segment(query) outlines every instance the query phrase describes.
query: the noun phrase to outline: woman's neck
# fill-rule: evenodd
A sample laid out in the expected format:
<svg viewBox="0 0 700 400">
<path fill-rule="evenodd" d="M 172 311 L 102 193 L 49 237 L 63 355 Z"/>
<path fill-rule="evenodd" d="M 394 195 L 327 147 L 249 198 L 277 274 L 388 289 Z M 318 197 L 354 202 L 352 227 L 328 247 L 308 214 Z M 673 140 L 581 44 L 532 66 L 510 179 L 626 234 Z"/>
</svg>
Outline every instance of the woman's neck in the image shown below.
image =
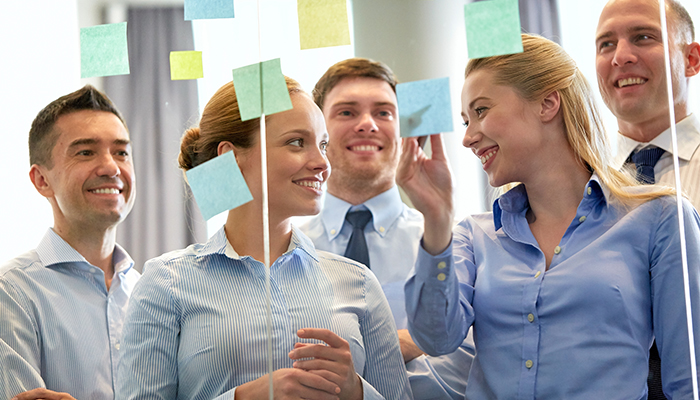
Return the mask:
<svg viewBox="0 0 700 400">
<path fill-rule="evenodd" d="M 225 226 L 225 230 L 227 239 L 239 256 L 250 256 L 265 264 L 264 255 L 262 208 L 253 201 L 230 211 Z M 269 223 L 270 265 L 287 251 L 291 238 L 291 223 L 289 218 L 281 219 L 269 213 Z"/>
</svg>

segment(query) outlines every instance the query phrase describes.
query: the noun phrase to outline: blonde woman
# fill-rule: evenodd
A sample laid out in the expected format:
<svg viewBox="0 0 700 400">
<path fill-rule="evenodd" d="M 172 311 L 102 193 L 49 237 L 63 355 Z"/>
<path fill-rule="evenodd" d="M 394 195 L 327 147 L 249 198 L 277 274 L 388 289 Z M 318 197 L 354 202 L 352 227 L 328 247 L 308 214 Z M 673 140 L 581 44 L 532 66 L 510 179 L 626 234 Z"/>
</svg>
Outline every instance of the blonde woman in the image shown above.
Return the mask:
<svg viewBox="0 0 700 400">
<path fill-rule="evenodd" d="M 433 158 L 427 158 L 413 138 L 405 140 L 397 179 L 425 218 L 425 231 L 415 270 L 405 287 L 410 330 L 415 341 L 430 354 L 444 354 L 456 349 L 473 323 L 476 352 L 465 393 L 468 399 L 646 399 L 649 348 L 655 336 L 662 359 L 662 376 L 665 393 L 671 398 L 688 398 L 692 393 L 677 209 L 672 189 L 637 186 L 630 175 L 611 168 L 607 141 L 586 81 L 571 58 L 557 44 L 540 37 L 523 35 L 524 53 L 471 60 L 466 69 L 462 98 L 462 115 L 466 129 L 463 144 L 479 157 L 492 187 L 511 187 L 494 203 L 493 212 L 468 217 L 452 231 L 453 212 L 451 178 L 439 136 L 432 136 Z M 700 223 L 697 212 L 685 201 L 682 208 L 686 231 L 696 347 L 700 345 L 699 261 Z"/>
<path fill-rule="evenodd" d="M 273 380 L 276 399 L 405 399 L 411 397 L 393 319 L 378 281 L 366 267 L 349 259 L 315 250 L 311 240 L 290 224 L 291 216 L 318 214 L 320 207 L 321 188 L 331 171 L 325 153 L 328 137 L 321 111 L 293 79 L 286 80 L 294 109 L 266 117 L 268 166 L 272 332 L 274 373 L 267 375 L 265 275 L 263 260 L 262 200 L 259 120 L 241 121 L 233 83 L 224 84 L 205 107 L 199 127 L 188 130 L 181 141 L 180 167 L 187 170 L 231 150 L 253 195 L 254 200 L 230 211 L 225 225 L 206 242 L 163 255 L 146 263 L 143 279 L 133 292 L 125 322 L 117 399 L 268 399 L 268 381 Z"/>
</svg>

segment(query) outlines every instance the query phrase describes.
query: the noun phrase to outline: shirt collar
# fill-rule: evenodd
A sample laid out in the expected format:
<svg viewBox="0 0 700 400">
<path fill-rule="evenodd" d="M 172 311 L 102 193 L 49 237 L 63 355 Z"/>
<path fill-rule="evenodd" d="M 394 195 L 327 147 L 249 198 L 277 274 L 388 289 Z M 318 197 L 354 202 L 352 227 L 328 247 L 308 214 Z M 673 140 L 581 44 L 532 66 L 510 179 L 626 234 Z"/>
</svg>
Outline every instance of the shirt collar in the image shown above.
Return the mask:
<svg viewBox="0 0 700 400">
<path fill-rule="evenodd" d="M 691 114 L 677 123 L 676 128 L 678 143 L 678 154 L 679 158 L 689 162 L 695 152 L 700 146 L 700 119 L 693 114 Z M 672 154 L 672 143 L 671 128 L 668 128 L 650 142 L 646 143 L 636 141 L 621 134 L 618 135 L 618 149 L 617 154 L 613 161 L 613 167 L 617 169 L 621 168 L 629 156 L 634 150 L 643 148 L 649 145 L 659 147 Z"/>
<path fill-rule="evenodd" d="M 526 190 L 524 184 L 520 184 L 499 197 L 493 204 L 493 214 L 495 231 L 497 231 L 503 226 L 503 213 L 517 214 L 523 212 L 529 207 L 529 203 Z M 589 180 L 584 189 L 584 191 L 582 203 L 590 201 L 597 201 L 602 198 L 606 205 L 608 201 L 610 194 L 609 190 L 601 183 L 598 176 L 594 173 Z"/>
<path fill-rule="evenodd" d="M 37 254 L 42 264 L 47 267 L 63 263 L 71 263 L 82 266 L 86 269 L 91 267 L 98 268 L 93 266 L 76 250 L 62 238 L 50 227 L 36 249 Z M 134 261 L 120 245 L 115 244 L 112 258 L 114 267 L 115 274 L 120 273 L 124 273 L 134 267 Z"/>
<path fill-rule="evenodd" d="M 216 254 L 224 255 L 232 259 L 239 260 L 248 256 L 240 256 L 232 246 L 226 237 L 224 226 L 212 236 L 196 257 L 201 257 Z M 305 252 L 315 260 L 318 261 L 318 256 L 311 240 L 299 230 L 296 226 L 292 225 L 292 234 L 289 246 L 287 250 L 284 254 L 288 254 L 293 252 L 298 249 Z"/>
<path fill-rule="evenodd" d="M 372 214 L 372 227 L 380 236 L 384 237 L 396 220 L 402 213 L 404 208 L 398 188 L 395 184 L 392 188 L 368 200 L 361 205 L 368 209 Z M 329 241 L 334 240 L 341 231 L 345 221 L 345 217 L 349 209 L 353 207 L 352 204 L 338 198 L 327 192 L 323 209 L 321 213 L 321 219 L 325 229 Z"/>
</svg>

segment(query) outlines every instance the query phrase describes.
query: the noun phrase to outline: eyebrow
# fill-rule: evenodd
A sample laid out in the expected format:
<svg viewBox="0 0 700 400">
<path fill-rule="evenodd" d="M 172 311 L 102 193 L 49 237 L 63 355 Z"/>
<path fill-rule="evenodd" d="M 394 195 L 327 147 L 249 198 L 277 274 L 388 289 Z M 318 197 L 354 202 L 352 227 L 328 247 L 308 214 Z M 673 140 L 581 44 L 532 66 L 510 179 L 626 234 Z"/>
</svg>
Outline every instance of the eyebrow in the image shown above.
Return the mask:
<svg viewBox="0 0 700 400">
<path fill-rule="evenodd" d="M 72 148 L 85 145 L 93 145 L 98 143 L 99 141 L 97 139 L 91 138 L 85 138 L 81 139 L 78 139 L 72 142 L 69 146 L 69 148 Z M 130 140 L 126 139 L 114 139 L 113 144 L 119 145 L 123 145 L 125 146 L 130 144 Z"/>
<path fill-rule="evenodd" d="M 480 96 L 473 100 L 469 103 L 469 109 L 472 109 L 477 101 L 482 100 L 488 100 L 488 98 L 484 96 Z"/>
<path fill-rule="evenodd" d="M 628 34 L 633 33 L 647 31 L 660 32 L 659 28 L 652 26 L 648 26 L 642 25 L 640 26 L 634 26 L 629 28 L 624 32 Z M 614 33 L 611 31 L 607 31 L 596 38 L 595 42 L 597 43 L 602 40 L 607 39 L 614 36 Z"/>
<path fill-rule="evenodd" d="M 349 106 L 355 106 L 359 105 L 359 101 L 346 101 L 342 102 L 333 103 L 330 107 Z M 374 106 L 391 106 L 396 108 L 397 106 L 395 103 L 386 101 L 388 102 L 375 102 L 371 104 Z"/>
</svg>

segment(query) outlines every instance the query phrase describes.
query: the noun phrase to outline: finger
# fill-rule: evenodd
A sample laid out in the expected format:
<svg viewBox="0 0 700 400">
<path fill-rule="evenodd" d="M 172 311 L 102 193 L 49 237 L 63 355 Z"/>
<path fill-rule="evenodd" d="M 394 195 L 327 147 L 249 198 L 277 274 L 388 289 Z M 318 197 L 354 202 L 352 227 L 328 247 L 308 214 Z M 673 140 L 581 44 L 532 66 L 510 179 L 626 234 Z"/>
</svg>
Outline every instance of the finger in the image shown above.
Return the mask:
<svg viewBox="0 0 700 400">
<path fill-rule="evenodd" d="M 37 388 L 32 390 L 21 393 L 14 397 L 13 400 L 36 400 L 40 399 L 51 400 L 75 400 L 70 394 L 66 393 L 57 392 L 48 390 L 44 388 Z"/>
<path fill-rule="evenodd" d="M 442 134 L 435 134 L 430 137 L 431 141 L 432 159 L 437 160 L 446 160 L 446 155 L 444 149 L 443 143 Z"/>
<path fill-rule="evenodd" d="M 319 328 L 304 328 L 297 331 L 298 337 L 308 339 L 315 339 L 320 340 L 326 343 L 330 346 L 336 348 L 341 348 L 345 347 L 349 348 L 348 342 L 333 332 L 327 329 Z"/>
<path fill-rule="evenodd" d="M 293 360 L 312 358 L 324 359 L 329 360 L 346 363 L 351 362 L 352 358 L 349 346 L 345 348 L 337 348 L 320 344 L 312 344 L 310 345 L 296 348 L 289 352 L 288 356 Z"/>
<path fill-rule="evenodd" d="M 297 382 L 303 387 L 298 391 L 302 398 L 329 398 L 328 395 L 332 398 L 338 394 L 341 390 L 339 385 L 323 376 L 323 374 L 315 374 L 304 370 L 303 373 L 298 374 Z"/>
</svg>

